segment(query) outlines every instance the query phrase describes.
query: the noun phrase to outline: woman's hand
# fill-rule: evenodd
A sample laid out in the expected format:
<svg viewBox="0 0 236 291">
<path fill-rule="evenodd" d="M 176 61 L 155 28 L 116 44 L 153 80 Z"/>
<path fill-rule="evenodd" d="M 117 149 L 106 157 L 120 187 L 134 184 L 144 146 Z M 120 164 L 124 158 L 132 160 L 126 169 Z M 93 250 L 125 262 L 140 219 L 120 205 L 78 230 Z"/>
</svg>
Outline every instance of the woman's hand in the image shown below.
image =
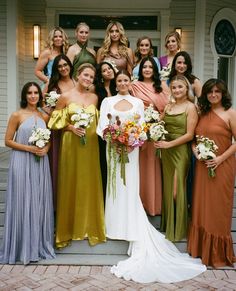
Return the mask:
<svg viewBox="0 0 236 291">
<path fill-rule="evenodd" d="M 171 142 L 162 140 L 160 141 L 158 141 L 154 142 L 154 147 L 158 149 L 158 148 L 161 149 L 167 149 L 171 147 Z"/>
<path fill-rule="evenodd" d="M 50 144 L 48 144 L 42 148 L 40 148 L 36 146 L 30 146 L 29 152 L 33 153 L 34 154 L 41 157 L 46 155 L 47 154 L 50 147 Z"/>
<path fill-rule="evenodd" d="M 74 134 L 80 137 L 84 136 L 86 132 L 86 131 L 85 129 L 80 127 L 78 128 L 74 127 L 74 125 L 68 125 L 66 128 L 66 130 L 73 132 Z"/>
<path fill-rule="evenodd" d="M 205 163 L 207 167 L 208 168 L 212 168 L 214 171 L 223 161 L 223 160 L 222 156 L 218 156 L 212 159 L 206 160 Z"/>
</svg>

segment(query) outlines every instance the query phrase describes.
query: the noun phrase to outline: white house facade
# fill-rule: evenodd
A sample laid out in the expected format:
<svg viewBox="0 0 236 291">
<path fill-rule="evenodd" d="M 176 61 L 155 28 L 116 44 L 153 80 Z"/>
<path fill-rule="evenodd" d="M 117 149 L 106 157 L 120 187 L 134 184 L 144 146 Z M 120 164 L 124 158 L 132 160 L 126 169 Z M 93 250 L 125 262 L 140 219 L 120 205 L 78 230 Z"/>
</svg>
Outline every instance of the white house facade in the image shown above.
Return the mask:
<svg viewBox="0 0 236 291">
<path fill-rule="evenodd" d="M 0 45 L 0 146 L 4 146 L 4 136 L 9 115 L 19 107 L 20 90 L 26 81 L 38 81 L 34 75 L 34 68 L 36 61 L 33 57 L 33 24 L 39 24 L 41 28 L 41 48 L 42 50 L 49 30 L 59 25 L 62 15 L 85 16 L 121 17 L 132 16 L 147 18 L 152 17 L 156 18 L 156 29 L 146 30 L 125 29 L 132 49 L 134 49 L 138 37 L 145 35 L 152 37 L 157 56 L 165 54 L 164 41 L 165 35 L 176 28 L 182 28 L 182 49 L 190 53 L 193 63 L 193 73 L 203 82 L 210 78 L 219 76 L 225 78 L 233 98 L 234 106 L 236 106 L 236 60 L 235 56 L 236 30 L 236 4 L 234 0 L 132 0 L 109 1 L 105 0 L 39 0 L 35 1 L 29 0 L 0 0 L 0 34 L 1 38 Z M 100 47 L 105 34 L 105 29 L 92 28 L 91 33 L 90 46 Z M 74 28 L 64 28 L 70 39 L 70 43 L 74 43 Z"/>
</svg>

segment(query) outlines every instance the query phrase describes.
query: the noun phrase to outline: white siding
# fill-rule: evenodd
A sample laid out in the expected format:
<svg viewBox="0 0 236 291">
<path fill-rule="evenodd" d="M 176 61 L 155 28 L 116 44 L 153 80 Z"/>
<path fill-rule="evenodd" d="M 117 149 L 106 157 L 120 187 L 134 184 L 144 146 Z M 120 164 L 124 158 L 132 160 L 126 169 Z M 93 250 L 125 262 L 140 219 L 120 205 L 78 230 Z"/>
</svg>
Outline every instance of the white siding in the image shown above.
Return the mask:
<svg viewBox="0 0 236 291">
<path fill-rule="evenodd" d="M 6 11 L 7 7 L 6 2 L 8 0 L 1 0 L 0 3 L 0 40 L 1 38 L 0 45 L 0 145 L 3 145 L 4 135 L 5 135 L 5 131 L 7 120 L 7 46 L 6 42 L 7 38 L 7 26 Z"/>
</svg>

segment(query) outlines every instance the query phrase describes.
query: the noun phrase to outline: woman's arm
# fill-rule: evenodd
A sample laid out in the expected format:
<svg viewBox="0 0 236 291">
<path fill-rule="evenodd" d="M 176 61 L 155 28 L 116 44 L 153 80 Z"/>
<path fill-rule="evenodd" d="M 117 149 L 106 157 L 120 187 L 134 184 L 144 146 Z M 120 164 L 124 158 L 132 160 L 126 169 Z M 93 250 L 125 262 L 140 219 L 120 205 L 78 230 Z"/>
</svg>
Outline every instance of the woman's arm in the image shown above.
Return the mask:
<svg viewBox="0 0 236 291">
<path fill-rule="evenodd" d="M 130 74 L 131 76 L 132 74 L 134 59 L 133 52 L 131 48 L 128 48 L 128 59 L 127 66 L 127 70 Z"/>
<path fill-rule="evenodd" d="M 233 109 L 229 109 L 229 122 L 233 137 L 234 137 L 234 141 L 230 147 L 224 152 L 220 155 L 210 160 L 208 160 L 205 162 L 207 166 L 207 167 L 211 167 L 215 170 L 218 166 L 232 155 L 234 155 L 236 152 L 236 141 L 235 143 L 236 137 L 236 111 Z"/>
<path fill-rule="evenodd" d="M 48 83 L 49 79 L 48 78 L 43 72 L 43 70 L 47 64 L 49 60 L 50 51 L 48 48 L 41 53 L 39 58 L 36 64 L 34 72 L 37 77 L 42 81 L 45 83 Z"/>
<path fill-rule="evenodd" d="M 72 46 L 70 46 L 68 50 L 66 56 L 67 54 L 67 56 L 70 60 L 73 65 L 75 55 L 75 51 L 74 46 L 73 44 Z"/>
<path fill-rule="evenodd" d="M 16 112 L 11 115 L 9 120 L 8 123 L 6 132 L 5 137 L 5 144 L 6 146 L 16 150 L 23 151 L 31 152 L 32 153 L 36 153 L 36 152 L 38 148 L 35 146 L 28 145 L 17 143 L 14 139 L 15 134 L 20 124 L 20 113 L 18 112 Z"/>
<path fill-rule="evenodd" d="M 158 141 L 154 143 L 154 146 L 157 148 L 170 148 L 184 144 L 192 140 L 194 136 L 195 127 L 196 127 L 198 120 L 198 116 L 197 111 L 195 105 L 191 103 L 190 107 L 189 105 L 186 113 L 187 115 L 187 129 L 185 134 L 181 136 L 174 140 L 170 141 Z"/>
<path fill-rule="evenodd" d="M 202 85 L 199 79 L 196 78 L 194 81 L 193 86 L 194 95 L 199 98 L 201 95 Z"/>
<path fill-rule="evenodd" d="M 97 64 L 101 63 L 102 59 L 102 48 L 99 48 L 97 52 Z"/>
</svg>

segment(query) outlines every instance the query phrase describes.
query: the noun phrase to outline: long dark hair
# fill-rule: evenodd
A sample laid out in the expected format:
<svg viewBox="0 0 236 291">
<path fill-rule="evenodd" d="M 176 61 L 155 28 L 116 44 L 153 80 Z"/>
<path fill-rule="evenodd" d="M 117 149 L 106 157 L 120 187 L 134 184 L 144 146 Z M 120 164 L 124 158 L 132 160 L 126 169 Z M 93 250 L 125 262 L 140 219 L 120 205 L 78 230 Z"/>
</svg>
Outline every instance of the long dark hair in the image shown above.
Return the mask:
<svg viewBox="0 0 236 291">
<path fill-rule="evenodd" d="M 107 98 L 107 92 L 104 85 L 102 74 L 102 67 L 105 63 L 106 64 L 112 69 L 114 73 L 114 78 L 116 74 L 116 73 L 113 67 L 109 62 L 105 61 L 102 61 L 104 62 L 99 63 L 96 68 L 95 87 L 95 91 L 99 98 L 98 107 L 99 108 L 102 101 L 106 96 Z M 110 81 L 110 85 L 109 88 L 112 95 L 113 96 L 117 94 L 115 80 L 115 78 Z"/>
<path fill-rule="evenodd" d="M 48 92 L 53 91 L 51 90 L 55 90 L 58 92 L 56 93 L 61 93 L 60 89 L 58 85 L 59 80 L 61 79 L 61 75 L 58 69 L 58 65 L 61 60 L 63 60 L 68 64 L 70 68 L 70 72 L 69 75 L 71 79 L 72 77 L 73 71 L 73 67 L 69 58 L 64 54 L 59 54 L 61 55 L 56 56 L 54 60 L 52 68 L 52 72 L 49 83 L 48 88 Z"/>
<path fill-rule="evenodd" d="M 33 81 L 31 82 L 27 82 L 23 87 L 21 92 L 21 96 L 20 107 L 22 108 L 26 108 L 28 103 L 27 100 L 27 96 L 29 89 L 31 86 L 35 86 L 38 90 L 39 96 L 39 100 L 37 104 L 37 107 L 42 107 L 43 96 L 42 93 L 40 86 L 35 82 Z"/>
<path fill-rule="evenodd" d="M 211 104 L 208 100 L 207 96 L 211 91 L 214 86 L 215 86 L 220 90 L 222 94 L 222 98 L 221 103 L 225 110 L 228 110 L 232 105 L 232 99 L 227 87 L 227 84 L 223 80 L 215 78 L 211 78 L 205 82 L 202 88 L 201 96 L 198 99 L 198 105 L 200 110 L 202 114 L 209 112 L 211 108 Z"/>
<path fill-rule="evenodd" d="M 187 68 L 185 72 L 184 71 L 184 76 L 187 78 L 191 85 L 192 84 L 193 84 L 195 79 L 197 79 L 197 77 L 192 74 L 192 63 L 190 55 L 185 51 L 179 51 L 175 56 L 172 63 L 171 70 L 171 71 L 169 75 L 169 80 L 171 80 L 176 74 L 177 76 L 176 66 L 176 62 L 178 57 L 181 56 L 183 57 L 187 66 Z"/>
<path fill-rule="evenodd" d="M 142 71 L 143 71 L 143 67 L 146 61 L 150 61 L 152 65 L 153 69 L 153 73 L 152 80 L 154 82 L 153 86 L 155 90 L 155 92 L 159 93 L 162 92 L 163 88 L 162 90 L 160 76 L 157 64 L 153 57 L 148 56 L 146 57 L 145 57 L 141 60 L 139 69 L 138 78 L 139 81 L 143 81 L 144 79 Z"/>
</svg>

